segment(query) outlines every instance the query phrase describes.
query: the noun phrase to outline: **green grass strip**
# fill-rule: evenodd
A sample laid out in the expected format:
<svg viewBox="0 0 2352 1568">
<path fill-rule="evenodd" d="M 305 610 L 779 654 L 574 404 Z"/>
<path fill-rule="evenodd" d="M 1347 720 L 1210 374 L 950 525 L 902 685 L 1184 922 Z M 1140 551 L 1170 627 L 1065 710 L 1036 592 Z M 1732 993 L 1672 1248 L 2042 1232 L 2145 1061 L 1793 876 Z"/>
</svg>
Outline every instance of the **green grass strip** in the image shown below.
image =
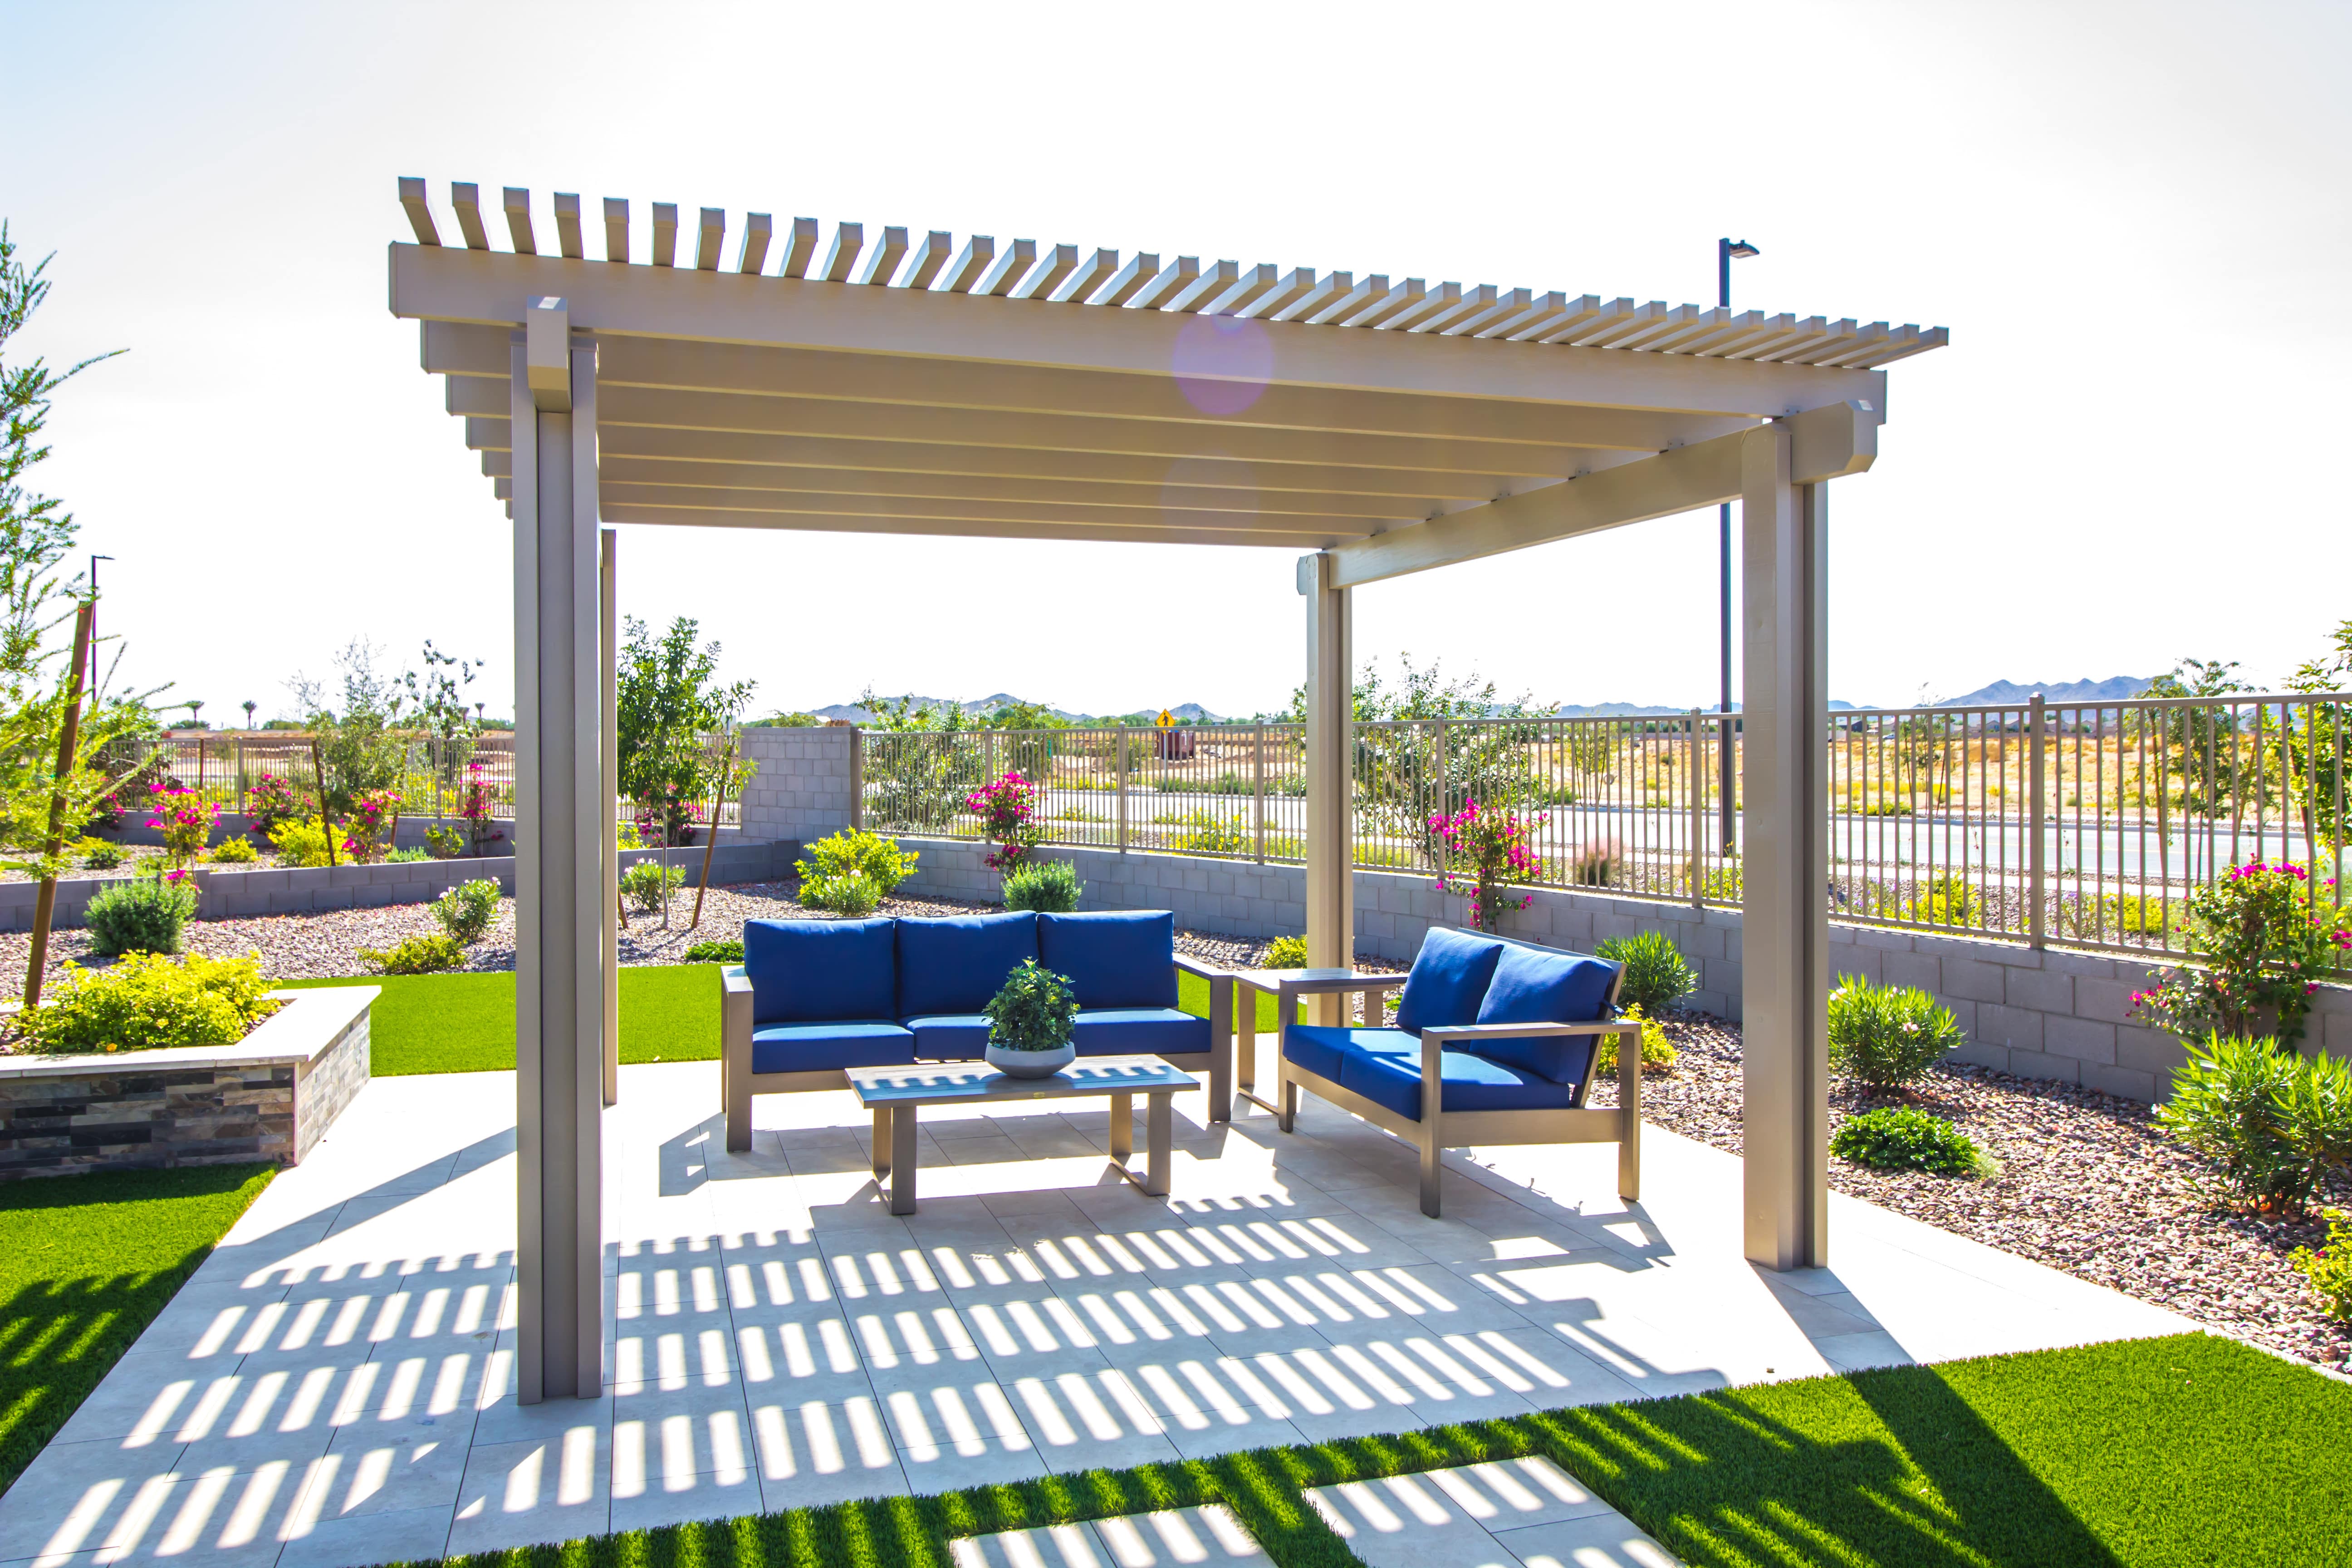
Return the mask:
<svg viewBox="0 0 2352 1568">
<path fill-rule="evenodd" d="M 274 1166 L 238 1164 L 153 1171 L 121 1171 L 0 1184 L 0 1491 L 5 1491 L 121 1355 L 268 1182 Z"/>
<path fill-rule="evenodd" d="M 1301 1496 L 1303 1489 L 1541 1453 L 1559 1463 L 1686 1562 L 1701 1568 L 2294 1568 L 2342 1562 L 2352 1477 L 2341 1461 L 2341 1435 L 2352 1426 L 2352 1389 L 2224 1339 L 2191 1335 L 1839 1376 L 1233 1455 L 1174 1465 L 1059 1476 L 921 1498 L 894 1498 L 635 1531 L 448 1561 L 479 1568 L 947 1568 L 951 1538 L 1223 1501 L 1282 1568 L 1349 1568 L 1356 1561 Z"/>
<path fill-rule="evenodd" d="M 284 981 L 289 989 L 375 984 L 383 988 L 371 1015 L 372 1072 L 377 1076 L 506 1070 L 515 1068 L 514 975 L 508 973 L 414 975 Z M 623 1063 L 716 1059 L 719 1053 L 720 995 L 716 964 L 625 966 L 620 970 L 620 1054 Z"/>
</svg>

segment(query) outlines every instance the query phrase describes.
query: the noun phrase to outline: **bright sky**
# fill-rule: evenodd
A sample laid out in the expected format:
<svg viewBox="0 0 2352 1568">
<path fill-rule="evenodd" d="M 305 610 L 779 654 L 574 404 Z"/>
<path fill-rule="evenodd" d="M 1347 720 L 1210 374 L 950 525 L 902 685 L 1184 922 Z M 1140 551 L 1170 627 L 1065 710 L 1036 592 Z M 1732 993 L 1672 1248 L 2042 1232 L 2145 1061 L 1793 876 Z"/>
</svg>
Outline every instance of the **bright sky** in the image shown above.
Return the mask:
<svg viewBox="0 0 2352 1568">
<path fill-rule="evenodd" d="M 109 5 L 4 0 L 10 132 L 0 206 L 26 251 L 56 254 L 50 303 L 16 347 L 58 360 L 127 346 L 61 395 L 39 487 L 68 500 L 103 566 L 104 625 L 131 637 L 126 670 L 228 719 L 250 697 L 267 718 L 355 635 L 412 661 L 422 640 L 488 661 L 491 711 L 511 706 L 510 529 L 386 300 L 385 244 L 404 237 L 395 178 L 458 179 L 583 195 L 708 205 L 1095 246 L 1712 305 L 1718 235 L 1763 247 L 1734 271 L 1736 306 L 1950 327 L 1951 346 L 1895 366 L 1877 469 L 1832 489 L 1832 694 L 1860 702 L 2162 669 L 2184 654 L 2234 658 L 2275 681 L 2352 614 L 2343 450 L 2352 6 L 2231 5 L 1280 5 L 1196 13 L 1133 6 Z M 1193 700 L 1238 713 L 1284 704 L 1305 657 L 1291 552 L 626 528 L 620 542 L 625 614 L 697 616 L 767 710 L 849 700 L 864 686 L 968 698 L 1002 690 L 1087 710 Z M 1409 652 L 1564 701 L 1710 702 L 1715 684 L 1715 516 L 1709 511 L 1360 590 L 1359 657 Z"/>
</svg>

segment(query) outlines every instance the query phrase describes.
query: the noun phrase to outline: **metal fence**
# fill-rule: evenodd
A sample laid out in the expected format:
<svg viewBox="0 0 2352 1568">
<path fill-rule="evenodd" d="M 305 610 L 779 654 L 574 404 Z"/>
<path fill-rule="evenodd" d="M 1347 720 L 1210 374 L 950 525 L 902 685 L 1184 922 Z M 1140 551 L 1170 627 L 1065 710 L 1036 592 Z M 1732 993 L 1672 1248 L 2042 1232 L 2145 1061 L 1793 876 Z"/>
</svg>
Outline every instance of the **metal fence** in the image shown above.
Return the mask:
<svg viewBox="0 0 2352 1568">
<path fill-rule="evenodd" d="M 2250 859 L 2288 860 L 2310 868 L 2314 900 L 2342 901 L 2335 874 L 2346 837 L 2347 693 L 2326 693 L 1833 711 L 1825 762 L 1832 918 L 1862 923 L 2103 949 L 2179 952 L 2187 893 Z M 1428 821 L 1475 800 L 1525 817 L 1542 868 L 1532 883 L 1724 908 L 1739 904 L 1741 821 L 1719 798 L 1725 717 L 1695 710 L 1683 715 L 1357 723 L 1352 739 L 1356 867 L 1435 874 L 1444 851 Z M 1280 862 L 1303 858 L 1305 774 L 1302 725 L 862 732 L 856 766 L 859 822 L 884 831 L 978 838 L 979 821 L 964 804 L 971 791 L 1014 768 L 1039 787 L 1038 822 L 1047 844 Z"/>
</svg>

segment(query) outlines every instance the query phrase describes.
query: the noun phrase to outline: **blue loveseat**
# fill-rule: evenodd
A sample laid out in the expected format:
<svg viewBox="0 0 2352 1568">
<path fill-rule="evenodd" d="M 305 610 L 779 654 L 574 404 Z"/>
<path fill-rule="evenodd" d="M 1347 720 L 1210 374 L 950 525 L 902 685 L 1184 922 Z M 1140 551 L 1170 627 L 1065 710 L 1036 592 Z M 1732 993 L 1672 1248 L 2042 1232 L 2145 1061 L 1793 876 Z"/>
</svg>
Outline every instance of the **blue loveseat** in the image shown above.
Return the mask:
<svg viewBox="0 0 2352 1568">
<path fill-rule="evenodd" d="M 1639 1195 L 1639 1025 L 1615 1016 L 1622 967 L 1605 960 L 1472 931 L 1436 928 L 1428 932 L 1404 984 L 1394 1027 L 1356 1027 L 1297 1024 L 1297 994 L 1337 989 L 1327 977 L 1279 994 L 1280 1121 L 1283 1131 L 1292 1131 L 1301 1091 L 1310 1092 L 1418 1145 L 1421 1156 L 1421 1207 L 1432 1218 L 1439 1215 L 1439 1151 L 1447 1146 L 1612 1141 L 1619 1144 L 1619 1193 L 1630 1200 Z M 1619 1105 L 1608 1110 L 1584 1106 L 1599 1041 L 1612 1034 L 1618 1038 Z M 1344 989 L 1375 994 L 1395 986 L 1393 978 L 1368 976 Z"/>
<path fill-rule="evenodd" d="M 1080 1055 L 1159 1055 L 1183 1069 L 1209 1072 L 1212 1121 L 1229 1119 L 1232 1046 L 1230 976 L 1174 952 L 1172 914 L 1160 910 L 1042 915 L 1026 911 L 939 919 L 747 921 L 743 964 L 722 969 L 722 1094 L 730 1150 L 751 1147 L 751 1098 L 757 1093 L 845 1088 L 845 1068 L 979 1059 L 987 1043 L 990 1023 L 980 1011 L 1026 958 L 1069 978 L 1080 1005 L 1074 1039 Z M 1194 1016 L 1177 1008 L 1179 969 L 1209 981 L 1211 1017 Z"/>
</svg>

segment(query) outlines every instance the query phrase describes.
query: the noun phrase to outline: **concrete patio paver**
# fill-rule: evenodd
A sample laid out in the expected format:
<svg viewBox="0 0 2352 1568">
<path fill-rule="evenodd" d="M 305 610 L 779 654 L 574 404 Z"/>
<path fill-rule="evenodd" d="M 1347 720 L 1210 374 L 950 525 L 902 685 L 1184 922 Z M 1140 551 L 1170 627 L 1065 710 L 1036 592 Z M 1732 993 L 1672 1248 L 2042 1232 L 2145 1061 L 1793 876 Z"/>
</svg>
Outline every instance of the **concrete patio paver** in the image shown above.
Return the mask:
<svg viewBox="0 0 2352 1568">
<path fill-rule="evenodd" d="M 1203 1126 L 1200 1095 L 1179 1097 L 1175 1195 L 1149 1200 L 1106 1167 L 1107 1119 L 1080 1113 L 930 1123 L 920 1211 L 891 1217 L 864 1161 L 870 1124 L 845 1093 L 761 1098 L 752 1150 L 724 1152 L 712 1062 L 624 1068 L 621 1104 L 606 1114 L 606 1390 L 600 1399 L 519 1405 L 514 1376 L 514 1079 L 506 1073 L 373 1080 L 303 1166 L 283 1173 L 0 1502 L 0 1566 L 166 1562 L 199 1568 L 320 1568 L 551 1541 L 620 1528 L 973 1484 L 1883 1364 L 2187 1331 L 2173 1315 L 1861 1203 L 1832 1199 L 1833 1268 L 1772 1277 L 1741 1260 L 1737 1160 L 1653 1128 L 1645 1132 L 1645 1199 L 1631 1208 L 1613 1196 L 1614 1152 L 1602 1145 L 1449 1154 L 1444 1220 L 1418 1214 L 1411 1159 L 1384 1136 L 1313 1100 L 1288 1138 L 1254 1110 L 1229 1126 Z M 1518 1561 L 1631 1549 L 1584 1541 L 1569 1516 L 1495 1527 Z M 1070 1154 L 952 1163 L 990 1137 Z"/>
</svg>

